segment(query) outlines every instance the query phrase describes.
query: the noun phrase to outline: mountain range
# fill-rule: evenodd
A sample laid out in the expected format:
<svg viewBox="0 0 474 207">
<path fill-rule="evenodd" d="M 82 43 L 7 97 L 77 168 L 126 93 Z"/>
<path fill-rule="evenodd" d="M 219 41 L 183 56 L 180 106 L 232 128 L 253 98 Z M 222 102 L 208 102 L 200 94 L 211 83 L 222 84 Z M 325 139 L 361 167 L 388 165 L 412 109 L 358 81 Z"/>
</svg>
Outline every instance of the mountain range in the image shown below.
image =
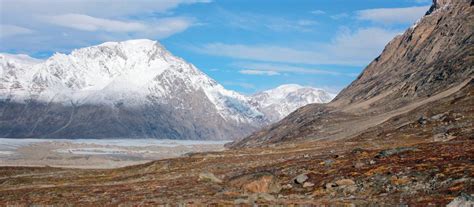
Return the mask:
<svg viewBox="0 0 474 207">
<path fill-rule="evenodd" d="M 192 153 L 179 158 L 159 160 L 123 168 L 104 170 L 83 170 L 48 167 L 0 167 L 0 173 L 5 176 L 0 188 L 0 205 L 29 205 L 33 204 L 56 205 L 167 205 L 171 204 L 247 206 L 425 206 L 474 206 L 474 166 L 474 0 L 433 0 L 433 5 L 420 21 L 390 42 L 379 57 L 375 58 L 356 79 L 330 102 L 325 104 L 311 104 L 301 107 L 281 120 L 229 145 L 232 149 L 215 152 Z M 271 91 L 255 97 L 276 96 Z"/>
<path fill-rule="evenodd" d="M 145 39 L 120 42 L 108 42 L 95 46 L 74 50 L 69 55 L 57 53 L 46 60 L 39 60 L 23 55 L 0 54 L 1 69 L 0 96 L 0 137 L 97 138 L 148 138 L 191 139 L 195 140 L 208 139 L 228 140 L 242 137 L 266 125 L 279 120 L 299 107 L 316 102 L 321 103 L 330 101 L 334 96 L 320 89 L 295 85 L 286 85 L 251 96 L 245 96 L 233 91 L 228 90 L 191 64 L 173 55 L 157 42 Z"/>
</svg>

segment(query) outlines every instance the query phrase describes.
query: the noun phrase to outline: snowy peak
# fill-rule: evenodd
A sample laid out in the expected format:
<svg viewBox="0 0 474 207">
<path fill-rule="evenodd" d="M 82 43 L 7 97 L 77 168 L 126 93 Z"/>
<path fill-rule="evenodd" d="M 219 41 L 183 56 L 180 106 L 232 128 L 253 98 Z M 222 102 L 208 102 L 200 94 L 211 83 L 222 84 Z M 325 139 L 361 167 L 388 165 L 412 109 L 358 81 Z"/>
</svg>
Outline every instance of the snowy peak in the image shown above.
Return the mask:
<svg viewBox="0 0 474 207">
<path fill-rule="evenodd" d="M 71 115 L 64 113 L 55 118 L 48 115 L 29 114 L 35 117 L 47 116 L 54 120 L 58 120 L 57 136 L 69 136 L 71 132 L 76 136 L 109 136 L 117 132 L 119 136 L 147 136 L 156 137 L 166 135 L 160 138 L 203 139 L 222 139 L 237 138 L 266 125 L 279 120 L 301 106 L 311 103 L 322 103 L 330 101 L 333 96 L 321 90 L 292 84 L 281 86 L 250 97 L 228 90 L 191 64 L 167 51 L 160 43 L 151 40 L 142 39 L 120 42 L 110 42 L 74 50 L 69 54 L 56 53 L 45 61 L 38 60 L 21 55 L 0 55 L 1 66 L 0 101 L 22 104 L 32 101 L 42 104 L 47 103 L 46 107 L 54 105 L 72 114 L 76 113 L 75 108 L 87 108 L 87 112 L 100 113 L 109 110 L 113 112 L 102 115 L 112 123 L 105 133 L 99 128 L 85 128 L 81 123 L 100 120 L 93 120 L 88 116 L 78 116 L 69 127 L 76 127 L 70 132 L 60 125 L 71 121 Z M 40 136 L 51 128 L 37 128 L 38 132 L 27 135 L 9 134 L 9 136 Z M 39 113 L 57 110 L 59 108 L 35 110 Z M 124 130 L 120 126 L 137 126 L 132 129 Z M 99 132 L 81 134 L 90 130 Z M 33 124 L 25 123 L 26 128 Z"/>
<path fill-rule="evenodd" d="M 272 122 L 278 121 L 297 109 L 308 104 L 315 103 L 326 103 L 330 101 L 334 98 L 334 95 L 327 92 L 321 89 L 314 88 L 310 87 L 305 87 L 295 84 L 289 84 L 285 85 L 282 85 L 274 89 L 269 90 L 261 92 L 252 96 L 251 99 L 252 103 L 260 109 L 264 113 L 269 117 Z"/>
<path fill-rule="evenodd" d="M 123 42 L 109 42 L 99 45 L 75 50 L 69 55 L 61 54 L 57 53 L 47 60 L 41 69 L 59 78 L 68 88 L 90 90 L 99 90 L 104 88 L 116 78 L 121 79 L 125 79 L 130 83 L 134 85 L 142 85 L 147 83 L 166 69 L 177 60 L 158 43 L 150 40 L 131 40 Z"/>
<path fill-rule="evenodd" d="M 43 62 L 43 60 L 33 58 L 27 55 L 19 54 L 17 55 L 0 53 L 0 96 L 5 93 L 10 93 L 13 91 L 20 91 L 27 86 L 28 80 L 30 80 L 33 73 L 33 66 Z"/>
<path fill-rule="evenodd" d="M 10 64 L 16 64 L 29 65 L 33 65 L 44 61 L 40 59 L 33 58 L 25 54 L 12 54 L 0 53 L 0 63 L 2 66 L 9 63 Z"/>
<path fill-rule="evenodd" d="M 202 93 L 213 106 L 212 107 L 224 120 L 248 123 L 258 122 L 267 123 L 261 112 L 255 107 L 250 104 L 248 98 L 233 91 L 229 91 L 195 67 L 182 59 L 174 56 L 156 41 L 143 39 L 120 42 L 108 42 L 98 45 L 77 49 L 68 54 L 57 53 L 45 61 L 32 65 L 19 64 L 8 71 L 9 73 L 16 72 L 8 77 L 8 83 L 2 84 L 0 90 L 0 96 L 12 98 L 17 101 L 26 100 L 32 98 L 45 102 L 69 103 L 103 105 L 115 105 L 119 103 L 135 107 L 150 104 L 176 104 L 178 108 L 185 103 L 197 100 L 197 94 Z M 5 56 L 3 63 L 20 62 L 10 56 Z"/>
</svg>

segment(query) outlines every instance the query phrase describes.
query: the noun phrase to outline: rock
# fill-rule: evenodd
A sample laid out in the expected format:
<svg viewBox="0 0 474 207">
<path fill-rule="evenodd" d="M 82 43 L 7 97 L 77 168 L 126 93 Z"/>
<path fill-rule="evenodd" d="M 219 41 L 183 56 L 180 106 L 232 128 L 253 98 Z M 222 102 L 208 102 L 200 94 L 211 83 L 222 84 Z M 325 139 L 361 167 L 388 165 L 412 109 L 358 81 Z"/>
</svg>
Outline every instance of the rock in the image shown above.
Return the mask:
<svg viewBox="0 0 474 207">
<path fill-rule="evenodd" d="M 421 125 L 423 125 L 427 124 L 427 118 L 426 120 L 423 116 L 421 117 L 416 121 Z"/>
<path fill-rule="evenodd" d="M 361 148 L 355 148 L 350 152 L 353 154 L 359 154 L 365 151 Z"/>
<path fill-rule="evenodd" d="M 337 180 L 335 183 L 339 186 L 344 186 L 355 185 L 355 182 L 351 179 L 340 179 L 342 180 Z"/>
<path fill-rule="evenodd" d="M 334 160 L 330 159 L 326 159 L 328 160 L 324 160 L 324 165 L 328 167 L 332 166 L 332 165 L 334 162 Z"/>
<path fill-rule="evenodd" d="M 301 174 L 299 175 L 293 179 L 296 184 L 302 184 L 306 181 L 307 181 L 309 177 L 308 178 L 307 174 Z"/>
<path fill-rule="evenodd" d="M 341 189 L 342 187 L 344 193 L 347 195 L 347 194 L 351 194 L 355 192 L 357 189 L 358 188 L 354 185 L 349 185 L 351 186 L 341 186 Z"/>
<path fill-rule="evenodd" d="M 276 177 L 272 174 L 267 172 L 259 172 L 261 173 L 250 174 L 241 176 L 230 181 L 228 182 L 232 185 L 239 187 L 246 192 L 255 193 L 278 193 L 282 188 L 278 182 Z"/>
<path fill-rule="evenodd" d="M 432 120 L 439 121 L 437 120 L 442 120 L 448 116 L 444 113 L 442 113 L 440 114 L 435 115 L 430 118 Z"/>
<path fill-rule="evenodd" d="M 291 184 L 287 184 L 283 186 L 282 185 L 282 189 L 291 189 L 293 186 Z"/>
<path fill-rule="evenodd" d="M 222 180 L 218 178 L 212 173 L 208 172 L 203 172 L 205 173 L 200 173 L 199 176 L 199 180 L 202 181 L 217 183 L 222 183 Z"/>
<path fill-rule="evenodd" d="M 275 187 L 274 180 L 273 176 L 263 176 L 259 178 L 259 179 L 244 185 L 243 187 L 246 191 L 256 193 L 268 193 L 279 192 L 281 188 Z"/>
<path fill-rule="evenodd" d="M 448 141 L 453 139 L 457 137 L 447 133 L 439 133 L 434 135 L 433 136 L 433 140 L 437 142 L 444 141 Z"/>
<path fill-rule="evenodd" d="M 362 162 L 358 162 L 354 164 L 354 167 L 357 169 L 359 169 L 365 166 L 366 165 Z"/>
<path fill-rule="evenodd" d="M 310 182 L 305 182 L 303 185 L 304 188 L 312 187 L 316 184 L 314 184 Z"/>
<path fill-rule="evenodd" d="M 371 161 L 370 159 L 369 164 L 372 165 L 376 164 L 376 161 L 372 160 Z"/>
<path fill-rule="evenodd" d="M 384 150 L 378 153 L 375 157 L 378 158 L 388 157 L 393 155 L 403 153 L 403 152 L 414 151 L 418 150 L 417 148 L 413 147 L 399 147 L 397 148 Z"/>
<path fill-rule="evenodd" d="M 330 190 L 338 186 L 337 184 L 333 183 L 327 183 L 325 186 L 326 190 Z"/>
<path fill-rule="evenodd" d="M 456 198 L 447 205 L 447 207 L 470 207 L 474 206 L 474 197 L 471 195 L 465 193 L 461 193 L 461 195 L 460 196 Z"/>
</svg>

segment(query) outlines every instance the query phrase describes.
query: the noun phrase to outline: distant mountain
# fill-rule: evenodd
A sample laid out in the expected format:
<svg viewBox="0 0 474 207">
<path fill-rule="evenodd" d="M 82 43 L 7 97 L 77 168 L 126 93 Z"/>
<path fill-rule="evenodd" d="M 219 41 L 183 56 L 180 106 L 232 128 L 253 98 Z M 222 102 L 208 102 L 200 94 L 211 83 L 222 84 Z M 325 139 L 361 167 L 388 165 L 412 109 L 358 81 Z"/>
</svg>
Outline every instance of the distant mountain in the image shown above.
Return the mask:
<svg viewBox="0 0 474 207">
<path fill-rule="evenodd" d="M 0 137 L 92 138 L 132 137 L 148 138 L 191 139 L 233 139 L 244 136 L 276 119 L 269 112 L 263 113 L 259 104 L 255 104 L 254 99 L 226 89 L 194 66 L 173 55 L 157 42 L 149 40 L 131 40 L 123 42 L 109 42 L 94 46 L 75 50 L 69 55 L 58 53 L 43 61 L 31 58 L 25 55 L 0 54 L 1 73 L 0 92 Z M 302 101 L 294 99 L 298 104 L 287 102 L 293 108 Z M 305 96 L 301 91 L 299 96 Z"/>
<path fill-rule="evenodd" d="M 464 0 L 435 0 L 432 6 L 425 16 L 401 35 L 394 38 L 385 48 L 381 55 L 369 64 L 358 78 L 342 91 L 329 104 L 312 104 L 299 109 L 279 122 L 253 134 L 246 138 L 229 145 L 233 147 L 251 147 L 301 141 L 324 139 L 331 139 L 335 140 L 348 139 L 363 134 L 370 133 L 378 138 L 385 140 L 414 137 L 418 140 L 436 137 L 472 137 L 474 129 L 472 112 L 472 93 L 474 73 L 474 5 L 472 1 Z M 437 121 L 436 117 L 447 117 L 445 123 Z M 437 123 L 428 127 L 422 124 L 430 122 Z M 464 107 L 470 101 L 471 107 Z M 431 121 L 426 117 L 435 117 Z M 415 130 L 417 126 L 422 129 Z"/>
<path fill-rule="evenodd" d="M 269 90 L 261 92 L 251 96 L 251 103 L 255 106 L 271 120 L 269 121 L 275 122 L 280 120 L 292 112 L 299 108 L 308 104 L 315 103 L 326 103 L 332 100 L 335 95 L 329 93 L 324 90 L 310 87 L 304 87 L 299 85 L 293 84 L 289 84 L 287 85 L 282 85 L 274 89 Z"/>
</svg>

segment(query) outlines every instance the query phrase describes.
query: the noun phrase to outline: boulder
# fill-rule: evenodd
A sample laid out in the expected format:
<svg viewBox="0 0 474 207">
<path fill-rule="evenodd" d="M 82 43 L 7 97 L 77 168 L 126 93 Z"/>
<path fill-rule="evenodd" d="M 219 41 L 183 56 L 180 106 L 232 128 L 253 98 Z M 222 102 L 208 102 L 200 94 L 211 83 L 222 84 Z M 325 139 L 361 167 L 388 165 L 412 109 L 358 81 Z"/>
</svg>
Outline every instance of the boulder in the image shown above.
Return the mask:
<svg viewBox="0 0 474 207">
<path fill-rule="evenodd" d="M 212 173 L 208 172 L 204 172 L 199 174 L 199 180 L 201 181 L 217 183 L 222 183 L 223 181 L 217 177 Z"/>
<path fill-rule="evenodd" d="M 314 184 L 310 182 L 305 182 L 303 185 L 304 188 L 312 187 L 316 184 Z"/>
<path fill-rule="evenodd" d="M 278 180 L 273 174 L 266 172 L 259 172 L 261 173 L 256 173 L 244 175 L 231 179 L 230 184 L 240 188 L 244 191 L 250 193 L 279 193 L 282 188 L 280 184 L 279 185 Z"/>
<path fill-rule="evenodd" d="M 293 179 L 296 184 L 302 184 L 309 179 L 309 178 L 306 173 L 302 173 L 304 174 L 301 174 L 297 176 Z"/>
<path fill-rule="evenodd" d="M 474 206 L 474 197 L 471 195 L 465 193 L 461 193 L 461 195 L 460 196 L 456 198 L 447 205 L 447 207 L 470 207 Z"/>
<path fill-rule="evenodd" d="M 414 151 L 418 150 L 417 148 L 413 147 L 396 147 L 398 148 L 384 150 L 380 152 L 376 155 L 376 158 L 380 158 L 387 157 L 398 154 L 405 152 Z"/>
</svg>

